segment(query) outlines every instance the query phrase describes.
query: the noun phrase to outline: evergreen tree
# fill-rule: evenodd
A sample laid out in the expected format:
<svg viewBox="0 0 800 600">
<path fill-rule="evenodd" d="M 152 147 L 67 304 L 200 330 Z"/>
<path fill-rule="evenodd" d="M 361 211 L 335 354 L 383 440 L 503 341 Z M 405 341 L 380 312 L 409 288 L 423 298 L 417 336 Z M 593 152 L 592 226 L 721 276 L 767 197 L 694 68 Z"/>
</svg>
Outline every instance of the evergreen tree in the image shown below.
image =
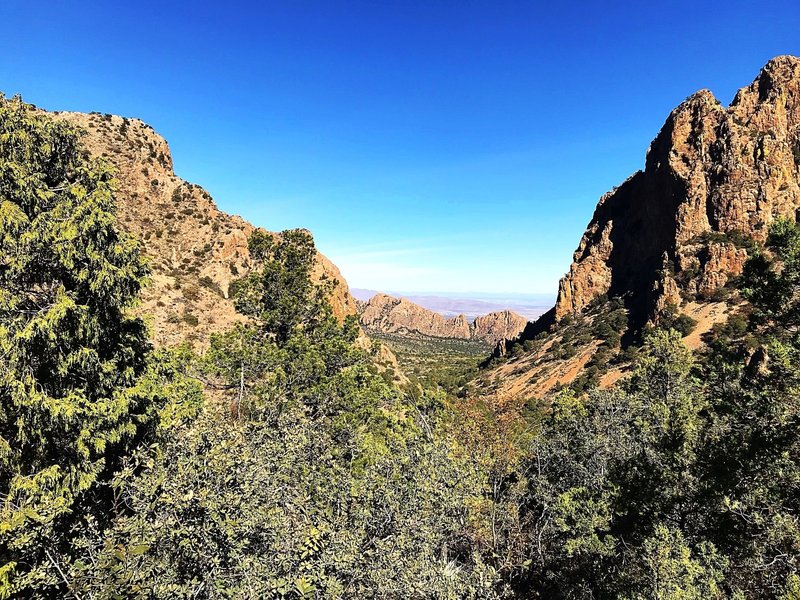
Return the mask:
<svg viewBox="0 0 800 600">
<path fill-rule="evenodd" d="M 316 254 L 312 236 L 303 229 L 281 232 L 277 240 L 271 235 L 256 230 L 249 240 L 251 253 L 261 266 L 231 287 L 237 310 L 251 318 L 250 322 L 213 337 L 207 359 L 210 370 L 224 379 L 236 392 L 234 411 L 237 415 L 271 421 L 295 409 L 328 412 L 354 407 L 337 404 L 336 382 L 364 371 L 368 364 L 365 353 L 354 345 L 359 332 L 355 317 L 349 317 L 342 323 L 334 316 L 328 298 L 336 282 L 313 283 L 311 278 Z"/>
<path fill-rule="evenodd" d="M 235 302 L 253 320 L 213 339 L 205 360 L 208 369 L 222 379 L 234 399 L 234 417 L 212 402 L 198 419 L 175 428 L 171 436 L 160 441 L 142 469 L 123 471 L 114 484 L 124 504 L 134 509 L 98 537 L 86 541 L 96 568 L 75 565 L 68 575 L 82 593 L 96 597 L 191 598 L 497 598 L 503 593 L 497 572 L 475 552 L 469 538 L 472 507 L 482 502 L 484 475 L 466 455 L 454 459 L 451 442 L 434 427 L 422 430 L 414 420 L 418 413 L 372 369 L 366 354 L 353 346 L 358 330 L 352 321 L 338 322 L 327 301 L 327 291 L 309 280 L 316 252 L 306 232 L 283 232 L 276 241 L 258 232 L 249 243 L 261 267 L 236 285 Z"/>
<path fill-rule="evenodd" d="M 80 132 L 73 127 L 46 115 L 17 99 L 0 101 L 0 598 L 25 589 L 58 586 L 67 594 L 60 554 L 72 524 L 90 513 L 106 519 L 108 490 L 101 486 L 119 466 L 121 458 L 153 419 L 146 395 L 135 388 L 145 368 L 148 348 L 144 323 L 127 315 L 147 272 L 136 241 L 116 229 L 113 178 L 105 163 L 88 160 L 80 148 Z"/>
<path fill-rule="evenodd" d="M 800 561 L 800 328 L 800 229 L 796 223 L 781 219 L 772 224 L 766 246 L 747 262 L 743 276 L 743 294 L 749 301 L 750 313 L 746 331 L 718 341 L 708 361 L 707 378 L 712 409 L 707 445 L 703 452 L 707 493 L 701 503 L 710 514 L 706 535 L 737 565 L 729 571 L 729 583 L 752 597 L 775 597 L 786 584 L 787 577 L 797 572 Z"/>
</svg>

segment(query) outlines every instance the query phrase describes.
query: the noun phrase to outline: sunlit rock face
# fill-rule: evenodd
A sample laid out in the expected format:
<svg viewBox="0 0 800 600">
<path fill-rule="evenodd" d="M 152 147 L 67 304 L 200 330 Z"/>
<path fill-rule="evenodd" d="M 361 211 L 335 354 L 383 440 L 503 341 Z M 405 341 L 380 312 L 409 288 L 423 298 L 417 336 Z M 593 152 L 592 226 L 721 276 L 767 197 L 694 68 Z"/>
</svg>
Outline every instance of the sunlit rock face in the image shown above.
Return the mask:
<svg viewBox="0 0 800 600">
<path fill-rule="evenodd" d="M 526 326 L 527 319 L 509 310 L 495 312 L 478 317 L 471 324 L 463 314 L 449 319 L 438 313 L 418 305 L 405 298 L 398 298 L 382 294 L 376 294 L 367 302 L 362 304 L 360 319 L 362 325 L 369 331 L 388 333 L 417 333 L 433 337 L 481 340 L 493 345 L 502 340 L 516 338 Z"/>
<path fill-rule="evenodd" d="M 585 308 L 593 299 L 604 294 L 626 296 L 630 308 L 643 319 L 653 318 L 666 303 L 679 304 L 689 295 L 711 295 L 731 277 L 740 273 L 747 256 L 745 238 L 764 241 L 770 223 L 779 216 L 795 218 L 800 204 L 798 173 L 800 162 L 800 58 L 783 56 L 770 60 L 752 84 L 740 90 L 729 107 L 723 107 L 708 90 L 700 90 L 674 109 L 648 151 L 645 168 L 602 197 L 577 249 L 568 274 L 561 280 L 555 312 L 556 320 Z"/>
<path fill-rule="evenodd" d="M 172 345 L 186 341 L 201 346 L 206 345 L 212 333 L 224 331 L 242 318 L 227 295 L 232 281 L 245 275 L 254 266 L 246 242 L 255 227 L 240 217 L 220 211 L 211 196 L 200 186 L 187 182 L 175 175 L 170 151 L 166 140 L 141 120 L 109 115 L 60 112 L 51 115 L 78 125 L 86 132 L 81 141 L 91 155 L 109 161 L 114 168 L 117 182 L 116 196 L 120 226 L 141 240 L 152 269 L 151 283 L 143 290 L 138 311 L 148 320 L 153 340 L 160 345 Z M 338 281 L 329 298 L 334 311 L 340 319 L 356 313 L 356 305 L 338 268 L 319 253 L 311 276 L 318 281 Z"/>
</svg>

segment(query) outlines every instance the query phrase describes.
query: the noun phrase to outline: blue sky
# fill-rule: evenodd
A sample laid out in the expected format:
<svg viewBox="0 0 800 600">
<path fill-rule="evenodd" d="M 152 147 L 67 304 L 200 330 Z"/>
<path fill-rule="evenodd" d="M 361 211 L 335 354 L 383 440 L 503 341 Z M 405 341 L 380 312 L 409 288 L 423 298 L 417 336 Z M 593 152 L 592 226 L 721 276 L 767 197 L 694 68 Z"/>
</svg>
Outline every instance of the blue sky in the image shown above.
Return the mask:
<svg viewBox="0 0 800 600">
<path fill-rule="evenodd" d="M 706 86 L 727 104 L 772 55 L 800 53 L 800 4 L 796 0 L 704 2 L 530 2 L 489 0 L 217 2 L 109 2 L 4 0 L 0 8 L 0 89 L 48 109 L 109 112 L 144 119 L 169 140 L 178 175 L 207 188 L 222 208 L 272 230 L 303 226 L 312 230 L 321 250 L 335 260 L 353 287 L 424 292 L 554 292 L 600 195 L 642 166 L 646 149 L 671 109 L 694 91 Z"/>
</svg>

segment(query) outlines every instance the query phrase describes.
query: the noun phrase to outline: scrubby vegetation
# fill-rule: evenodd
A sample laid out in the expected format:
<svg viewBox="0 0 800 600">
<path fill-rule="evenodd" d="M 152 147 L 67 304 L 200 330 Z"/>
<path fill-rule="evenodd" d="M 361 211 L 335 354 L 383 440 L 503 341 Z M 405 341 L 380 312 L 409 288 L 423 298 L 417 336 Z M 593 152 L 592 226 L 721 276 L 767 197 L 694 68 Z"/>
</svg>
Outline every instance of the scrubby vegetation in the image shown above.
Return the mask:
<svg viewBox="0 0 800 600">
<path fill-rule="evenodd" d="M 357 324 L 333 317 L 327 286 L 311 283 L 314 242 L 304 231 L 252 235 L 248 247 L 258 266 L 230 288 L 243 322 L 215 339 L 201 356 L 184 347 L 155 351 L 148 345 L 144 323 L 129 312 L 148 273 L 137 243 L 116 228 L 112 178 L 104 164 L 87 160 L 79 150 L 80 133 L 13 100 L 0 106 L 0 598 L 798 598 L 800 532 L 800 229 L 783 220 L 774 225 L 767 245 L 748 262 L 740 286 L 749 308 L 713 332 L 706 351 L 693 356 L 670 323 L 650 332 L 635 353 L 632 376 L 611 390 L 569 389 L 540 404 L 517 398 L 452 397 L 434 373 L 411 391 L 399 390 L 375 373 L 367 353 L 356 348 Z M 599 371 L 618 354 L 627 315 L 619 302 L 606 300 L 560 332 L 560 355 L 591 339 L 597 346 L 591 362 Z"/>
<path fill-rule="evenodd" d="M 394 352 L 407 375 L 416 383 L 427 389 L 441 389 L 452 394 L 457 393 L 469 378 L 478 373 L 478 366 L 491 351 L 491 347 L 482 341 L 461 339 L 438 338 L 416 334 L 394 334 L 378 332 L 369 332 L 370 337 L 384 344 Z"/>
</svg>

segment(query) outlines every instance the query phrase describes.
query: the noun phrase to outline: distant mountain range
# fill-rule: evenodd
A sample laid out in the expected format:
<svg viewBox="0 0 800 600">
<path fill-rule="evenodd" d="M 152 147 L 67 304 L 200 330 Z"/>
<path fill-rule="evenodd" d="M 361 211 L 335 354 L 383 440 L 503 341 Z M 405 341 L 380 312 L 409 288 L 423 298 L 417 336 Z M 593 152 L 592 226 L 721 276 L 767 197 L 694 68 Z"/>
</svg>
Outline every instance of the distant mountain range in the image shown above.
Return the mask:
<svg viewBox="0 0 800 600">
<path fill-rule="evenodd" d="M 407 299 L 420 306 L 449 318 L 463 314 L 471 322 L 477 317 L 490 313 L 508 310 L 516 312 L 529 320 L 534 320 L 552 308 L 555 302 L 555 294 L 513 294 L 475 293 L 456 294 L 444 292 L 438 292 L 429 294 L 417 293 L 408 293 L 393 291 L 381 291 L 357 288 L 351 288 L 350 292 L 353 297 L 363 302 L 369 301 L 373 296 L 383 293 L 396 297 Z"/>
<path fill-rule="evenodd" d="M 374 295 L 366 302 L 359 301 L 360 324 L 370 333 L 393 333 L 414 337 L 419 334 L 431 337 L 474 340 L 479 340 L 494 345 L 503 340 L 515 340 L 528 324 L 527 318 L 507 309 L 478 316 L 471 321 L 463 314 L 448 318 L 439 313 L 423 307 L 405 298 L 398 298 L 379 293 Z"/>
</svg>

